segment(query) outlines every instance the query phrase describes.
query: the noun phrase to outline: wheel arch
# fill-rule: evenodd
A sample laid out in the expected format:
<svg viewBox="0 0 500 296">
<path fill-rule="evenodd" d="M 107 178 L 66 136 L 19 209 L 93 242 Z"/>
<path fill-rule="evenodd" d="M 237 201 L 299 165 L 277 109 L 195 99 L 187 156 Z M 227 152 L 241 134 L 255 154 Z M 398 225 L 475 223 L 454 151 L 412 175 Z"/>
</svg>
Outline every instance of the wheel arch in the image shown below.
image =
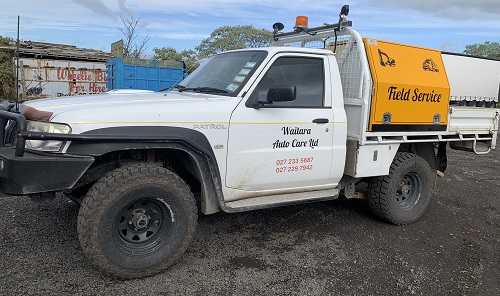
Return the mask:
<svg viewBox="0 0 500 296">
<path fill-rule="evenodd" d="M 398 152 L 407 152 L 415 154 L 423 158 L 429 165 L 432 170 L 436 172 L 438 164 L 436 157 L 436 152 L 434 147 L 434 143 L 428 142 L 421 142 L 423 143 L 418 143 L 406 144 L 400 145 Z"/>
<path fill-rule="evenodd" d="M 221 179 L 215 155 L 206 136 L 200 132 L 185 128 L 149 126 L 145 127 L 129 126 L 125 127 L 119 127 L 103 128 L 89 131 L 81 134 L 87 139 L 82 141 L 73 141 L 65 152 L 70 154 L 94 156 L 98 160 L 110 159 L 121 160 L 116 155 L 120 153 L 154 152 L 154 154 L 174 155 L 177 163 L 180 161 L 193 170 L 201 186 L 201 193 L 199 197 L 201 212 L 205 214 L 215 213 L 221 210 L 220 200 L 223 201 Z M 87 140 L 93 135 L 99 135 L 99 140 Z M 148 156 L 148 159 L 137 159 L 137 161 L 155 161 Z"/>
</svg>

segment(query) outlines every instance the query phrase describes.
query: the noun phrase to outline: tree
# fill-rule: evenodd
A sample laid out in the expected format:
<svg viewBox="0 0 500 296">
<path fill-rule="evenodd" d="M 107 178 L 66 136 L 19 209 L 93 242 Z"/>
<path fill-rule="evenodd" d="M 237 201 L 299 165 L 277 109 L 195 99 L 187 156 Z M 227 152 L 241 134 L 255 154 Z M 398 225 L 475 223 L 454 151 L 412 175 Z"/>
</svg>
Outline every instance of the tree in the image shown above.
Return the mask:
<svg viewBox="0 0 500 296">
<path fill-rule="evenodd" d="M 14 49 L 9 49 L 6 47 L 13 47 L 13 40 L 9 38 L 5 38 L 0 36 L 0 47 L 5 47 L 8 49 L 1 49 L 0 52 L 0 97 L 3 99 L 14 100 L 16 96 L 15 77 L 13 63 L 14 52 L 15 53 Z"/>
<path fill-rule="evenodd" d="M 196 69 L 199 65 L 199 64 L 196 52 L 192 50 L 183 50 L 179 52 L 172 47 L 168 47 L 158 48 L 155 47 L 153 50 L 155 54 L 153 59 L 169 61 L 183 61 L 185 64 L 187 73 L 190 73 Z"/>
<path fill-rule="evenodd" d="M 123 57 L 134 58 L 140 58 L 147 49 L 150 38 L 148 33 L 142 40 L 138 41 L 139 34 L 137 31 L 137 27 L 140 22 L 141 18 L 137 18 L 130 12 L 127 17 L 120 13 L 121 21 L 122 19 L 123 27 L 117 28 L 121 31 L 125 38 L 123 41 Z"/>
<path fill-rule="evenodd" d="M 200 44 L 195 48 L 198 52 L 198 58 L 206 58 L 224 51 L 245 48 L 261 47 L 270 45 L 271 41 L 272 32 L 265 29 L 258 29 L 250 25 L 244 26 L 225 26 L 215 29 L 208 38 L 202 40 Z"/>
<path fill-rule="evenodd" d="M 494 59 L 500 60 L 500 43 L 498 42 L 494 42 L 486 41 L 486 42 L 478 44 L 474 44 L 466 45 L 466 49 L 462 52 L 469 55 L 470 55 L 489 58 Z"/>
</svg>

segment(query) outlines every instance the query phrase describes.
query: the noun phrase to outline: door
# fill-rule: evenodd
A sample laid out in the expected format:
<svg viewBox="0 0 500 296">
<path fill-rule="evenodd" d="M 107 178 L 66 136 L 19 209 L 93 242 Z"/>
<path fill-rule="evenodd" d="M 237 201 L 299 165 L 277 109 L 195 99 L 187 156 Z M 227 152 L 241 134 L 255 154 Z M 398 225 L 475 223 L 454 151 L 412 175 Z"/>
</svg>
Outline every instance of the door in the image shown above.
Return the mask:
<svg viewBox="0 0 500 296">
<path fill-rule="evenodd" d="M 333 112 L 331 106 L 325 106 L 325 97 L 330 94 L 325 88 L 325 72 L 329 69 L 326 58 L 319 55 L 303 56 L 281 55 L 273 58 L 260 78 L 258 83 L 246 101 L 242 101 L 234 111 L 230 121 L 225 186 L 236 190 L 260 192 L 268 194 L 275 190 L 287 188 L 298 191 L 312 190 L 315 186 L 329 184 L 332 159 L 333 124 Z M 271 85 L 293 85 L 297 88 L 295 101 L 267 103 L 261 108 L 252 108 L 254 102 L 266 100 L 267 92 Z"/>
</svg>

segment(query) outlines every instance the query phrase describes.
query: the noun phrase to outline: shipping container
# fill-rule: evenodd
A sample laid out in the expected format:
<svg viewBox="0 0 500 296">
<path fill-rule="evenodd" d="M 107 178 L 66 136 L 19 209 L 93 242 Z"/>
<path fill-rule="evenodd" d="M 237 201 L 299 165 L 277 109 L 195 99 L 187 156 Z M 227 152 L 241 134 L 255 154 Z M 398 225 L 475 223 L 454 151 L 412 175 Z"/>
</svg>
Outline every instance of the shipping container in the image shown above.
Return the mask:
<svg viewBox="0 0 500 296">
<path fill-rule="evenodd" d="M 93 94 L 102 93 L 107 91 L 106 76 L 106 63 L 97 61 L 75 61 L 54 59 L 27 58 L 23 57 L 19 59 L 19 87 L 22 100 L 27 100 L 52 97 Z M 15 57 L 13 62 L 16 63 Z"/>
<path fill-rule="evenodd" d="M 118 89 L 134 89 L 158 91 L 164 89 L 168 89 L 178 84 L 184 77 L 184 63 L 141 59 L 114 58 L 108 60 L 107 70 L 108 80 L 107 86 L 109 90 Z"/>
</svg>

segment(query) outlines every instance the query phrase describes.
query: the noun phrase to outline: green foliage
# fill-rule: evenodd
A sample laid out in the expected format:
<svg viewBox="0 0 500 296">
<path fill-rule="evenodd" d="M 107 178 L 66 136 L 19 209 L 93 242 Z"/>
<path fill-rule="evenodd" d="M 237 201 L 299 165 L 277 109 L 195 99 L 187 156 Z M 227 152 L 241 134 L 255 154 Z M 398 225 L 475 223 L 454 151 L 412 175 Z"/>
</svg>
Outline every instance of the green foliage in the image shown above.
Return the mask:
<svg viewBox="0 0 500 296">
<path fill-rule="evenodd" d="M 14 56 L 14 50 L 6 49 L 0 49 L 0 100 L 14 100 L 16 94 L 14 69 L 12 60 Z M 0 35 L 0 47 L 4 47 L 13 46 L 13 40 L 9 38 L 1 37 Z"/>
<path fill-rule="evenodd" d="M 250 48 L 266 46 L 270 46 L 272 32 L 265 29 L 258 29 L 250 25 L 244 26 L 225 26 L 215 29 L 208 38 L 204 39 L 196 49 L 200 58 L 206 58 L 224 51 L 245 48 Z"/>
<path fill-rule="evenodd" d="M 500 43 L 498 42 L 494 42 L 486 41 L 486 42 L 478 44 L 474 44 L 466 45 L 466 49 L 462 52 L 469 55 L 470 55 L 489 58 L 494 59 L 500 60 Z"/>
<path fill-rule="evenodd" d="M 153 50 L 155 54 L 153 59 L 169 61 L 183 61 L 186 66 L 186 73 L 190 73 L 196 69 L 199 65 L 199 64 L 196 52 L 192 50 L 182 50 L 181 52 L 177 52 L 177 50 L 172 47 L 168 47 L 158 48 L 155 47 Z"/>
</svg>

